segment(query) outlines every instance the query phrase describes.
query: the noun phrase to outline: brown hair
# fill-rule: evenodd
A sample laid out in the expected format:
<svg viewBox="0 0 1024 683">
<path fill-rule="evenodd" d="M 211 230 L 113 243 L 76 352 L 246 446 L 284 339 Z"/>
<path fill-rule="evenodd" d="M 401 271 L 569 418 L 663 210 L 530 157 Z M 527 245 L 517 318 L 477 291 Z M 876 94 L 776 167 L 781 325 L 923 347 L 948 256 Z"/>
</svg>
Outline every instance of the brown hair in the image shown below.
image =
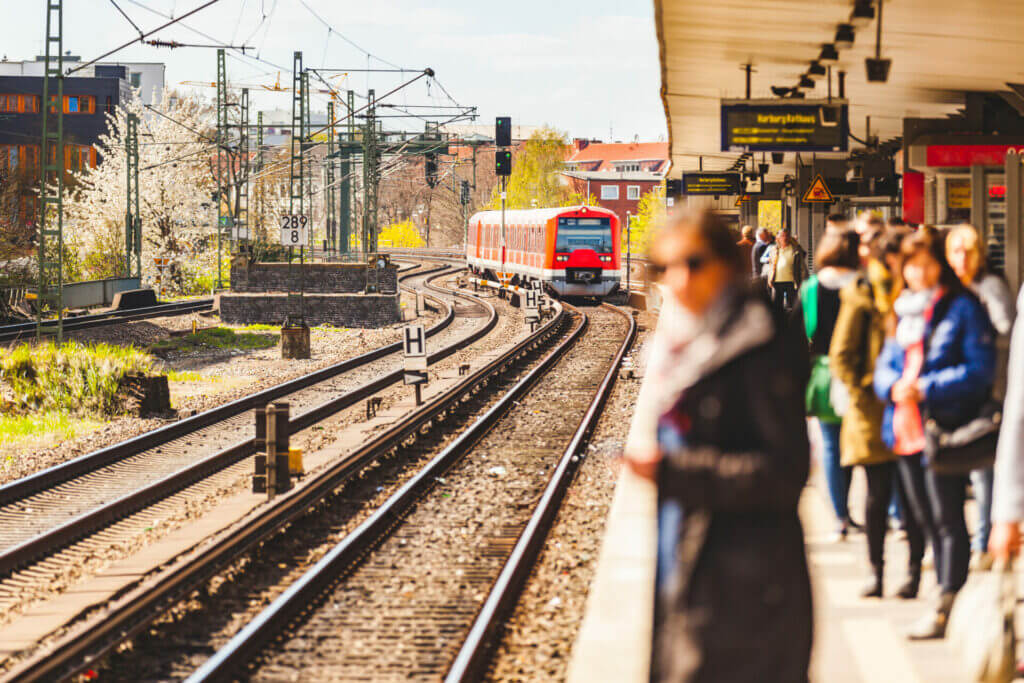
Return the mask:
<svg viewBox="0 0 1024 683">
<path fill-rule="evenodd" d="M 695 231 L 706 245 L 711 256 L 725 264 L 738 275 L 750 269 L 734 237 L 733 233 L 719 215 L 708 209 L 703 208 L 684 210 L 673 214 L 660 233 Z M 651 243 L 652 249 L 657 240 L 657 236 Z"/>
<path fill-rule="evenodd" d="M 855 231 L 826 231 L 815 253 L 815 268 L 821 268 L 829 266 L 857 270 L 860 266 L 859 247 L 861 238 Z"/>
<path fill-rule="evenodd" d="M 924 225 L 919 229 L 906 235 L 900 244 L 900 264 L 898 270 L 893 275 L 895 285 L 894 295 L 898 297 L 906 285 L 903 276 L 903 269 L 908 260 L 921 253 L 928 253 L 939 265 L 941 269 L 939 284 L 951 293 L 959 292 L 965 288 L 950 265 L 946 256 L 945 241 L 945 235 L 934 226 Z"/>
</svg>

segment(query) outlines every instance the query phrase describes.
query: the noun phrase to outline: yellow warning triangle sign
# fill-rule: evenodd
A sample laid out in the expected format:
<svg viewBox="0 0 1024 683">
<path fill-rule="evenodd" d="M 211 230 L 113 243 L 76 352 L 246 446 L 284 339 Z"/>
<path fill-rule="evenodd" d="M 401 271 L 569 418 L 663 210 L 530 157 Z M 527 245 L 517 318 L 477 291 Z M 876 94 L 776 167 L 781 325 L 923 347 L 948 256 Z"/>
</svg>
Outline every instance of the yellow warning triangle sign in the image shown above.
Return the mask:
<svg viewBox="0 0 1024 683">
<path fill-rule="evenodd" d="M 813 203 L 817 202 L 830 203 L 834 203 L 835 200 L 827 185 L 821 175 L 817 174 L 813 181 L 803 196 L 802 201 L 806 203 Z"/>
<path fill-rule="evenodd" d="M 751 201 L 751 197 L 748 195 L 738 195 L 735 204 L 736 207 L 740 207 L 743 202 Z"/>
</svg>

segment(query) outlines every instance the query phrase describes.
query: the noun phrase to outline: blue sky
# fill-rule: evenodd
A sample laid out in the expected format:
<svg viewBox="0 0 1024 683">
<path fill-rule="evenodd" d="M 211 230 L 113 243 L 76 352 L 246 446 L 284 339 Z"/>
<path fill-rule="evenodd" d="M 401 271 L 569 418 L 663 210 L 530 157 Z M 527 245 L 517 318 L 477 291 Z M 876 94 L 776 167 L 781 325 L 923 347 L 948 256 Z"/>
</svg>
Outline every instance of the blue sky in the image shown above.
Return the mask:
<svg viewBox="0 0 1024 683">
<path fill-rule="evenodd" d="M 477 105 L 483 123 L 500 114 L 511 115 L 515 124 L 549 124 L 573 135 L 600 138 L 655 140 L 665 136 L 665 121 L 658 93 L 660 83 L 652 3 L 648 0 L 545 1 L 435 0 L 432 7 L 413 0 L 306 0 L 307 4 L 336 30 L 332 33 L 298 0 L 224 0 L 186 20 L 187 24 L 222 41 L 249 42 L 263 60 L 282 67 L 282 85 L 289 81 L 293 50 L 302 50 L 307 67 L 366 68 L 368 57 L 344 37 L 383 60 L 410 69 L 434 68 L 442 85 L 462 104 Z M 65 3 L 65 48 L 88 60 L 138 35 L 109 0 L 71 0 Z M 40 52 L 44 37 L 44 3 L 4 0 L 6 20 L 0 28 L 0 50 L 11 59 L 26 59 Z M 117 55 L 126 60 L 166 62 L 168 83 L 215 80 L 215 51 L 132 46 Z M 178 16 L 200 5 L 204 0 L 115 0 L 129 16 L 147 32 L 167 20 L 145 8 Z M 273 83 L 278 69 L 268 64 L 232 58 L 228 60 L 229 79 L 240 84 Z M 352 74 L 347 86 L 364 93 L 368 84 L 380 94 L 398 84 L 399 74 Z M 444 95 L 420 82 L 393 98 L 394 103 L 448 102 Z M 205 38 L 177 26 L 157 36 L 184 42 L 208 42 Z M 290 107 L 287 94 L 261 94 L 255 101 L 258 108 Z M 387 67 L 382 61 L 370 58 L 371 67 Z"/>
</svg>

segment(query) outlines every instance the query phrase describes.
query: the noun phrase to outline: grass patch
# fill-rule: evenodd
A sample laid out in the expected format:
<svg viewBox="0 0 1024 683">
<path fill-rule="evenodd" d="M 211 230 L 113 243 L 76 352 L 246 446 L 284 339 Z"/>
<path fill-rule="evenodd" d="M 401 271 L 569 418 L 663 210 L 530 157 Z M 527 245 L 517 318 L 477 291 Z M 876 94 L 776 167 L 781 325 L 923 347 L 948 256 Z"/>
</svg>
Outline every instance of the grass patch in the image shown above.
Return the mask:
<svg viewBox="0 0 1024 683">
<path fill-rule="evenodd" d="M 21 443 L 39 440 L 46 436 L 46 441 L 67 440 L 101 427 L 103 422 L 89 418 L 78 418 L 62 412 L 50 411 L 29 415 L 0 414 L 0 447 L 11 446 Z"/>
<path fill-rule="evenodd" d="M 127 375 L 152 375 L 154 363 L 152 356 L 133 347 L 67 342 L 60 346 L 52 343 L 41 345 L 22 344 L 9 351 L 0 350 L 0 403 L 8 404 L 0 412 L 18 415 L 53 412 L 74 416 L 110 416 L 122 412 L 124 398 L 119 391 L 120 381 Z"/>
<path fill-rule="evenodd" d="M 194 371 L 183 371 L 170 369 L 166 371 L 169 382 L 217 382 L 221 380 L 220 377 L 204 375 Z"/>
<path fill-rule="evenodd" d="M 228 349 L 253 350 L 270 348 L 276 346 L 279 341 L 279 334 L 264 334 L 248 332 L 239 333 L 225 327 L 218 327 L 183 336 L 159 341 L 149 347 L 150 351 L 159 355 L 164 355 L 171 352 L 192 352 L 213 349 Z"/>
<path fill-rule="evenodd" d="M 252 332 L 265 331 L 270 331 L 274 332 L 279 331 L 281 326 L 270 325 L 266 324 L 251 324 L 241 328 L 241 330 L 246 331 Z"/>
</svg>

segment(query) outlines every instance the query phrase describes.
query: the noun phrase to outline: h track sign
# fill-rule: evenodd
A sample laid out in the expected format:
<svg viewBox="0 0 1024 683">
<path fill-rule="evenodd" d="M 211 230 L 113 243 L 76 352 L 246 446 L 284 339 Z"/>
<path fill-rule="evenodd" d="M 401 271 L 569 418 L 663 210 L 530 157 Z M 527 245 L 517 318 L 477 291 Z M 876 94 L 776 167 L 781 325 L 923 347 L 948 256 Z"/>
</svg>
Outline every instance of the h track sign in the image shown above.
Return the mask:
<svg viewBox="0 0 1024 683">
<path fill-rule="evenodd" d="M 404 384 L 414 384 L 425 383 L 427 378 L 426 336 L 423 325 L 407 325 L 403 330 L 404 374 Z"/>
</svg>

